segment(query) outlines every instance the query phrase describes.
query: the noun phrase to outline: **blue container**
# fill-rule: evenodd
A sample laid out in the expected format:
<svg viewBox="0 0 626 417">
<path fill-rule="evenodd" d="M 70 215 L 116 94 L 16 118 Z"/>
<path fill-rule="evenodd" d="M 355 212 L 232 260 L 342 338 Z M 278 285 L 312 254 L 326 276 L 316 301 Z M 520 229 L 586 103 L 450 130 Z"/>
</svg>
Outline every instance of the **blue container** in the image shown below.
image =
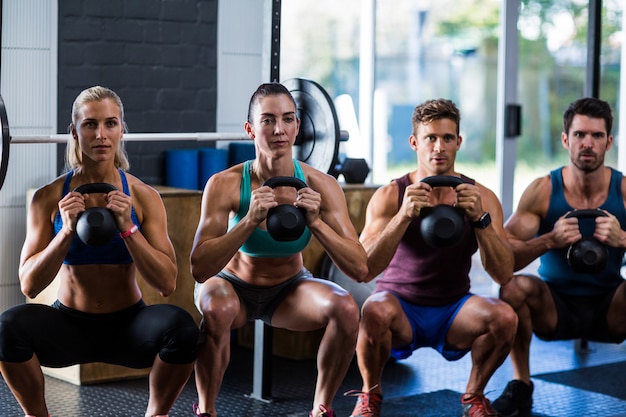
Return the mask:
<svg viewBox="0 0 626 417">
<path fill-rule="evenodd" d="M 199 179 L 198 179 L 200 187 L 203 187 L 211 176 L 216 173 L 226 169 L 228 166 L 228 158 L 229 152 L 225 149 L 207 148 L 199 149 Z"/>
<path fill-rule="evenodd" d="M 228 150 L 229 154 L 228 159 L 228 166 L 230 167 L 239 163 L 243 162 L 247 160 L 255 159 L 255 148 L 254 143 L 250 141 L 251 142 L 230 142 Z"/>
<path fill-rule="evenodd" d="M 170 150 L 166 151 L 166 185 L 172 187 L 197 190 L 199 189 L 198 176 L 198 165 L 199 153 L 197 149 L 186 149 L 184 150 Z"/>
</svg>

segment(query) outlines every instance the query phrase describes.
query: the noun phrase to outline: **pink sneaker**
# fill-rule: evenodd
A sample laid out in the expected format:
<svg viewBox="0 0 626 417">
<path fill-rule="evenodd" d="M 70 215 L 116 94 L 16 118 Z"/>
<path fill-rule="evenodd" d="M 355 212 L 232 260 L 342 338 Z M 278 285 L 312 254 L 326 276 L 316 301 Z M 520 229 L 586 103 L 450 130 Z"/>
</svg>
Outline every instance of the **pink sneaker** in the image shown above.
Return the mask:
<svg viewBox="0 0 626 417">
<path fill-rule="evenodd" d="M 333 410 L 329 410 L 325 405 L 321 405 L 320 404 L 319 409 L 322 413 L 317 417 L 336 417 L 336 415 L 334 411 Z M 313 410 L 312 410 L 309 415 L 309 417 L 314 417 L 313 412 Z"/>
<path fill-rule="evenodd" d="M 350 417 L 380 417 L 381 412 L 382 400 L 383 399 L 382 395 L 375 393 L 354 391 L 350 391 L 344 394 L 346 396 L 357 396 L 358 398 Z"/>
<path fill-rule="evenodd" d="M 463 397 L 467 394 L 463 394 L 461 401 L 463 413 L 463 417 L 485 417 L 492 416 L 497 417 L 498 415 L 491 405 L 488 399 L 482 395 L 473 394 L 467 398 Z"/>
</svg>

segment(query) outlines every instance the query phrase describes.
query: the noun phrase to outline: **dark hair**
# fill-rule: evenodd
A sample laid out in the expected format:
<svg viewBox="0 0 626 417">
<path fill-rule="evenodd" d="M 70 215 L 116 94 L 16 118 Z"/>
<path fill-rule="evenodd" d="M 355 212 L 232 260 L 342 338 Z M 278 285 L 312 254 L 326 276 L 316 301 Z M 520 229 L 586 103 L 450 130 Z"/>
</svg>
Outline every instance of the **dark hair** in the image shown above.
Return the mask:
<svg viewBox="0 0 626 417">
<path fill-rule="evenodd" d="M 416 135 L 419 125 L 423 123 L 429 123 L 435 120 L 444 119 L 449 119 L 455 122 L 457 126 L 457 135 L 459 134 L 460 128 L 460 122 L 461 118 L 459 109 L 456 106 L 451 100 L 441 98 L 429 100 L 415 107 L 412 118 L 413 135 Z"/>
<path fill-rule="evenodd" d="M 252 124 L 252 116 L 255 107 L 260 99 L 269 96 L 278 95 L 282 94 L 286 95 L 291 99 L 296 109 L 297 107 L 295 100 L 288 89 L 283 85 L 277 82 L 272 82 L 270 83 L 265 83 L 260 85 L 253 94 L 251 98 L 249 103 L 248 114 L 248 122 Z"/>
<path fill-rule="evenodd" d="M 611 135 L 613 120 L 612 110 L 610 106 L 607 102 L 597 98 L 587 97 L 575 101 L 571 103 L 564 113 L 563 118 L 563 127 L 565 134 L 569 134 L 572 122 L 575 115 L 583 115 L 592 118 L 604 118 L 607 135 Z"/>
</svg>

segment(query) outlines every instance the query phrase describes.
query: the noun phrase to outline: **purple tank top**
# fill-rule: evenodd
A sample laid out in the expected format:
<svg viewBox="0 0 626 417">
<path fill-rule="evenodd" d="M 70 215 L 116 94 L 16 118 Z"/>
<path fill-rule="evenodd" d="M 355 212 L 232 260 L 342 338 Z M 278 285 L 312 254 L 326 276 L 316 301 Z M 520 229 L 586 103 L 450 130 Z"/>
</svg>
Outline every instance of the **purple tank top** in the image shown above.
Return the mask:
<svg viewBox="0 0 626 417">
<path fill-rule="evenodd" d="M 471 258 L 478 248 L 474 231 L 469 224 L 469 220 L 465 216 L 465 231 L 459 243 L 455 247 L 435 249 L 429 246 L 421 236 L 420 227 L 421 218 L 413 219 L 400 242 L 395 254 L 383 275 L 377 280 L 376 291 L 389 291 L 394 293 L 404 300 L 411 303 L 432 306 L 444 305 L 455 301 L 469 292 L 470 286 L 469 272 L 471 267 Z M 405 189 L 411 183 L 408 174 L 394 181 L 398 184 L 398 208 L 402 205 Z M 462 176 L 463 181 L 472 184 L 476 182 L 472 179 Z"/>
</svg>

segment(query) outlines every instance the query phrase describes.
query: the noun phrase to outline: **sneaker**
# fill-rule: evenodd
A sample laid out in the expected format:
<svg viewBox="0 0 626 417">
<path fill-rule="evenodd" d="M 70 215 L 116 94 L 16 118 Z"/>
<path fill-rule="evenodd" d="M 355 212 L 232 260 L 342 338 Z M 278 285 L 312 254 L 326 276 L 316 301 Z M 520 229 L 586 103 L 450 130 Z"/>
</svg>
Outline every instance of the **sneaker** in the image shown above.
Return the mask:
<svg viewBox="0 0 626 417">
<path fill-rule="evenodd" d="M 192 409 L 194 413 L 195 416 L 200 417 L 211 417 L 211 414 L 209 413 L 200 413 L 198 404 L 194 404 L 196 403 L 192 404 Z"/>
<path fill-rule="evenodd" d="M 352 412 L 350 417 L 379 417 L 381 412 L 382 400 L 383 398 L 381 394 L 367 392 L 349 391 L 344 394 L 344 396 L 357 396 L 358 398 L 354 409 Z"/>
<path fill-rule="evenodd" d="M 318 416 L 319 417 L 336 417 L 336 415 L 334 411 L 333 410 L 329 410 L 325 405 L 320 405 L 319 408 L 319 410 L 323 413 Z M 313 417 L 313 410 L 312 410 L 309 415 L 309 417 Z"/>
<path fill-rule="evenodd" d="M 501 395 L 493 402 L 493 406 L 502 417 L 512 417 L 517 416 L 523 413 L 526 413 L 532 409 L 532 395 L 534 387 L 531 380 L 530 385 L 529 385 L 519 380 L 513 380 L 508 382 L 507 386 Z"/>
<path fill-rule="evenodd" d="M 463 417 L 483 417 L 492 416 L 497 417 L 498 415 L 491 405 L 488 399 L 483 395 L 473 394 L 467 398 L 463 397 L 468 394 L 464 394 L 461 396 L 461 400 L 463 415 Z"/>
</svg>

